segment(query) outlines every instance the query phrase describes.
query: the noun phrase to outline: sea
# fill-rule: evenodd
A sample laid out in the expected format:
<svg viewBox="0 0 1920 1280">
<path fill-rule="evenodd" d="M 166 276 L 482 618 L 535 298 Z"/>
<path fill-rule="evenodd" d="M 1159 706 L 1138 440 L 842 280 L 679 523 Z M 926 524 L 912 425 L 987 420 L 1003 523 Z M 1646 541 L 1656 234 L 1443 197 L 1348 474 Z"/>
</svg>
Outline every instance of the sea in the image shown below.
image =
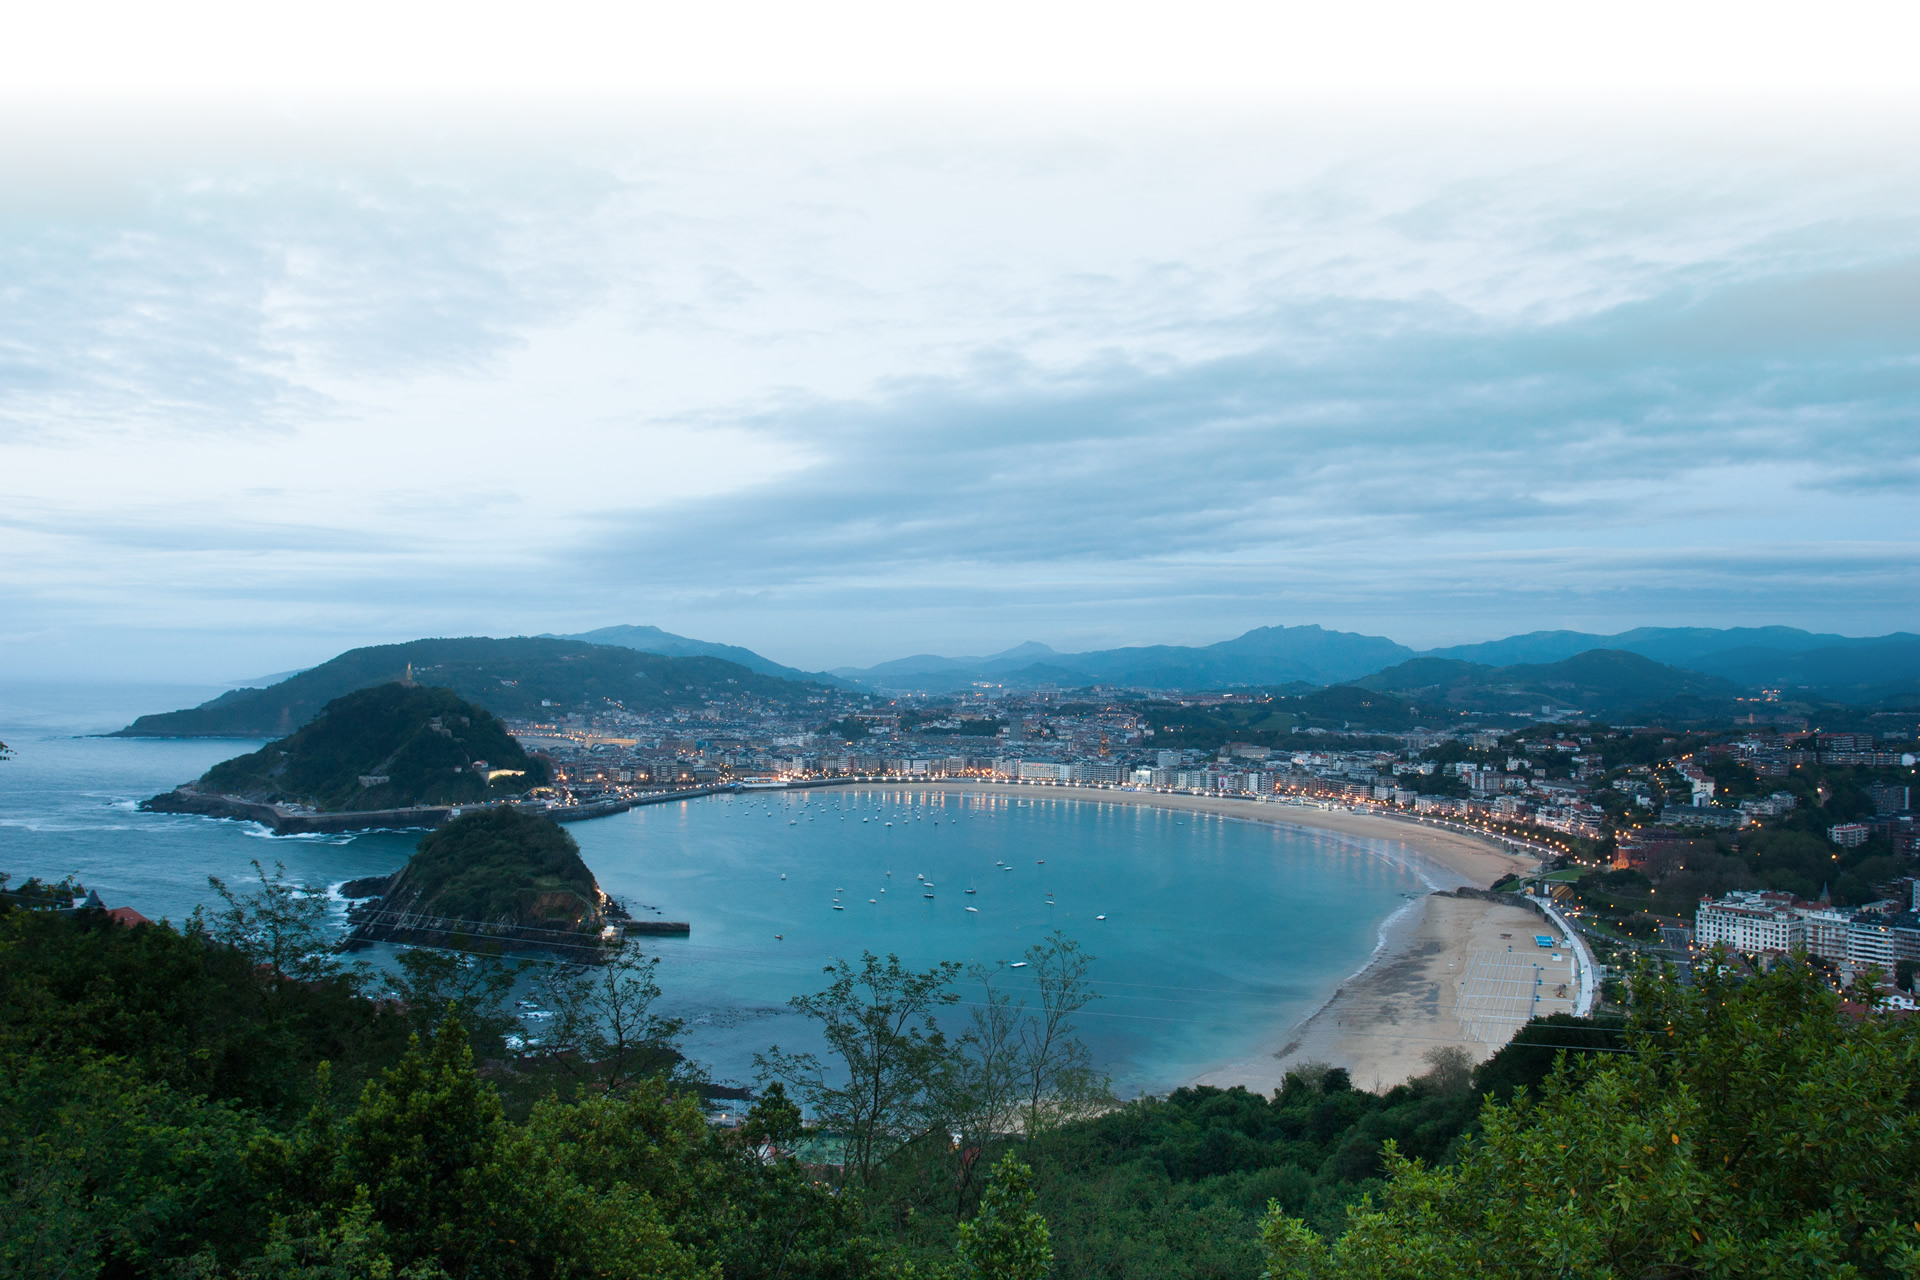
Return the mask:
<svg viewBox="0 0 1920 1280">
<path fill-rule="evenodd" d="M 817 1037 L 787 1000 L 822 988 L 834 960 L 893 955 L 914 968 L 955 960 L 967 969 L 940 1020 L 949 1033 L 963 1031 L 988 982 L 1017 998 L 1034 999 L 1028 951 L 1058 932 L 1087 954 L 1093 1000 L 1078 1018 L 1080 1032 L 1121 1098 L 1169 1091 L 1223 1063 L 1245 1060 L 1278 1031 L 1309 1015 L 1374 954 L 1389 917 L 1447 878 L 1399 841 L 1363 839 L 1323 830 L 1057 797 L 1041 787 L 958 793 L 876 785 L 813 790 L 748 792 L 649 806 L 568 826 L 603 888 L 639 917 L 690 922 L 690 936 L 639 939 L 658 964 L 662 1011 L 685 1020 L 684 1049 L 722 1083 L 751 1084 L 765 1048 L 819 1049 Z M 0 739 L 13 753 L 0 764 L 0 869 L 14 878 L 74 876 L 108 903 L 178 922 L 214 900 L 209 877 L 243 886 L 258 862 L 320 887 L 396 870 L 408 859 L 418 831 L 275 837 L 255 823 L 139 812 L 137 804 L 261 743 L 247 740 L 151 740 L 102 737 L 140 714 L 194 705 L 221 691 L 181 686 L 0 685 Z"/>
</svg>

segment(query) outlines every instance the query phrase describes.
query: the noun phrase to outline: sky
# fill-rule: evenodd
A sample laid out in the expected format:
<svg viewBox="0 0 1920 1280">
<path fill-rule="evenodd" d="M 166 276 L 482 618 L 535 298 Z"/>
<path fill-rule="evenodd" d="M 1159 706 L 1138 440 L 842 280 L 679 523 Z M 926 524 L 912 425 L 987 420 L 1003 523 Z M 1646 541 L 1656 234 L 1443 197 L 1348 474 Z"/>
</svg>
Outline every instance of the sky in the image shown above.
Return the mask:
<svg viewBox="0 0 1920 1280">
<path fill-rule="evenodd" d="M 200 3 L 162 30 L 142 7 L 51 7 L 1 53 L 0 360 L 0 671 L 13 678 L 229 681 L 311 664 L 360 643 L 649 623 L 814 669 L 929 652 L 1213 642 L 1258 625 L 1316 623 L 1435 646 L 1542 628 L 1781 624 L 1867 635 L 1920 624 L 1920 118 L 1889 5 L 1619 6 L 1603 30 L 1569 10 L 1544 27 L 1537 6 L 1468 5 L 1442 30 L 1425 7 L 1119 6 L 825 6 L 802 28 L 787 5 L 700 10 L 344 5 L 282 12 Z"/>
</svg>

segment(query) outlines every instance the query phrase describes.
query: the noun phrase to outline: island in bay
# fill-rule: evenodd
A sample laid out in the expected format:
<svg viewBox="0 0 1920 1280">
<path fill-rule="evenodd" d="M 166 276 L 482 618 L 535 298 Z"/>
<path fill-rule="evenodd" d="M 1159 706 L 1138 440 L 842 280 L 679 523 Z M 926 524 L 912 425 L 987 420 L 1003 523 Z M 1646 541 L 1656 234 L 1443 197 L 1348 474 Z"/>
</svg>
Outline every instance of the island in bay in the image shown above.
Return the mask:
<svg viewBox="0 0 1920 1280">
<path fill-rule="evenodd" d="M 500 804 L 468 812 L 425 836 L 404 868 L 388 879 L 352 882 L 344 888 L 350 896 L 371 895 L 350 910 L 353 943 L 391 942 L 471 949 L 541 949 L 577 959 L 596 959 L 622 942 L 628 914 L 602 891 L 571 835 L 548 818 Z"/>
</svg>

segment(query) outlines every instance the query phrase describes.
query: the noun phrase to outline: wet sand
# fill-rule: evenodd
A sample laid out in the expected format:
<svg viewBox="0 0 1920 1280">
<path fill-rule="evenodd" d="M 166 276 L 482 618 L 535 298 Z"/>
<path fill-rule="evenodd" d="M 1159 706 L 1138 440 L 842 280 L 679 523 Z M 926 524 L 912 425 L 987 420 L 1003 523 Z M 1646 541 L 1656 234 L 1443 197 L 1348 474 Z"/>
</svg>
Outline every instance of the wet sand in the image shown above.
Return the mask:
<svg viewBox="0 0 1920 1280">
<path fill-rule="evenodd" d="M 1534 935 L 1549 932 L 1541 916 L 1528 908 L 1435 894 L 1414 903 L 1389 924 L 1387 942 L 1368 967 L 1342 985 L 1325 1005 L 1303 1022 L 1267 1040 L 1253 1056 L 1207 1071 L 1194 1082 L 1225 1086 L 1239 1084 L 1264 1093 L 1278 1087 L 1289 1069 L 1313 1061 L 1347 1068 L 1356 1087 L 1385 1090 L 1427 1070 L 1426 1054 L 1442 1046 L 1460 1046 L 1478 1063 L 1493 1053 L 1530 1013 L 1571 1012 L 1571 994 L 1559 997 L 1561 971 L 1571 977 L 1570 963 L 1556 965 L 1536 1011 L 1518 993 L 1534 959 L 1551 962 L 1532 945 Z M 1509 981 L 1488 981 L 1487 965 L 1506 959 Z M 1503 987 L 1516 993 L 1501 1001 L 1489 991 Z"/>
</svg>

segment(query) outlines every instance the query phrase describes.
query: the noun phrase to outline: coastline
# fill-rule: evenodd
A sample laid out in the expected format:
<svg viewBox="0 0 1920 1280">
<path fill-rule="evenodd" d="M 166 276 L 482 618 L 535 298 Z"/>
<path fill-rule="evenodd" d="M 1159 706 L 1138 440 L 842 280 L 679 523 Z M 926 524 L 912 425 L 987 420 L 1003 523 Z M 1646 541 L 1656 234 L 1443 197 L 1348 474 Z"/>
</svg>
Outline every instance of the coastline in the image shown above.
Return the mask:
<svg viewBox="0 0 1920 1280">
<path fill-rule="evenodd" d="M 857 782 L 845 785 L 898 789 L 1004 795 L 1105 804 L 1139 805 L 1223 816 L 1264 823 L 1308 827 L 1362 838 L 1401 842 L 1426 864 L 1435 888 L 1486 888 L 1507 874 L 1523 874 L 1536 868 L 1538 860 L 1508 851 L 1483 838 L 1410 819 L 1241 798 L 1168 793 L 1119 791 L 1073 786 L 1031 787 L 979 779 Z"/>
<path fill-rule="evenodd" d="M 1383 815 L 1234 798 L 1061 786 L 1042 789 L 972 780 L 852 784 L 1149 806 L 1331 831 L 1359 838 L 1402 842 L 1415 857 L 1436 891 L 1412 901 L 1381 923 L 1378 944 L 1366 963 L 1329 992 L 1306 1017 L 1268 1027 L 1246 1056 L 1208 1068 L 1185 1083 L 1272 1092 L 1291 1068 L 1315 1061 L 1347 1069 L 1356 1087 L 1385 1090 L 1427 1070 L 1426 1053 L 1447 1046 L 1463 1048 L 1476 1063 L 1491 1055 L 1523 1020 L 1475 1019 L 1462 1001 L 1476 999 L 1468 971 L 1543 931 L 1547 924 L 1529 908 L 1451 895 L 1447 890 L 1463 887 L 1484 889 L 1505 875 L 1535 870 L 1538 861 L 1454 830 Z M 1571 1011 L 1572 1001 L 1544 997 L 1538 1012 Z"/>
</svg>

